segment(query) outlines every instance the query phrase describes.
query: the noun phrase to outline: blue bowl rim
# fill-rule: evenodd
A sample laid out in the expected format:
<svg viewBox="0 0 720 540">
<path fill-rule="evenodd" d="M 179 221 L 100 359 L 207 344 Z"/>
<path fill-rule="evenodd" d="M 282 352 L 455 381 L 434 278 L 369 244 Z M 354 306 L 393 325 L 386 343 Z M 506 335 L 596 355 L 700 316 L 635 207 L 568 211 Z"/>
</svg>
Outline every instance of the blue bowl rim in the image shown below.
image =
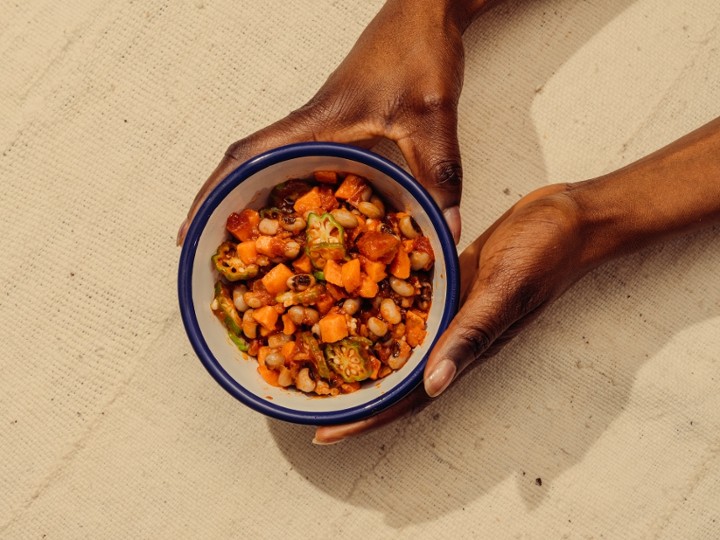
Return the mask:
<svg viewBox="0 0 720 540">
<path fill-rule="evenodd" d="M 457 311 L 459 300 L 459 265 L 457 251 L 448 226 L 440 209 L 427 191 L 404 170 L 387 159 L 368 150 L 346 144 L 322 142 L 307 142 L 287 145 L 270 150 L 248 160 L 228 175 L 209 195 L 200 207 L 188 230 L 179 260 L 178 281 L 179 307 L 187 335 L 196 354 L 206 369 L 227 392 L 247 406 L 270 417 L 298 424 L 321 425 L 330 425 L 356 421 L 374 415 L 400 400 L 408 394 L 420 383 L 427 358 L 427 354 L 411 373 L 399 384 L 384 394 L 364 404 L 340 410 L 312 412 L 295 410 L 275 404 L 248 391 L 224 370 L 212 353 L 203 336 L 196 317 L 192 297 L 192 280 L 193 264 L 200 237 L 215 207 L 238 185 L 262 169 L 281 162 L 301 157 L 314 156 L 325 156 L 342 158 L 357 162 L 376 169 L 394 179 L 418 201 L 436 227 L 446 264 L 446 306 L 437 333 L 429 349 L 433 348 L 437 340 L 450 323 Z"/>
</svg>

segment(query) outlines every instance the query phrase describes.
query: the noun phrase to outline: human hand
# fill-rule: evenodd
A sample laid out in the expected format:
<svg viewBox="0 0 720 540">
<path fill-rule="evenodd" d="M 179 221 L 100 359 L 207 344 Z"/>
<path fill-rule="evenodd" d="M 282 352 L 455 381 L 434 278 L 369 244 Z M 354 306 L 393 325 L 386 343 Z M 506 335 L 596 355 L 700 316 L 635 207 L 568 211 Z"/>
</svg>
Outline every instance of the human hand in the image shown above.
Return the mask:
<svg viewBox="0 0 720 540">
<path fill-rule="evenodd" d="M 588 181 L 546 186 L 526 195 L 464 251 L 460 258 L 463 304 L 459 312 L 433 349 L 425 367 L 424 384 L 399 403 L 373 417 L 350 424 L 317 428 L 314 443 L 328 444 L 381 426 L 423 407 L 431 398 L 439 395 L 467 368 L 494 354 L 584 274 L 608 260 L 669 237 L 720 224 L 720 117 L 665 147 L 617 171 Z"/>
<path fill-rule="evenodd" d="M 347 143 L 369 148 L 385 137 L 397 143 L 414 176 L 428 189 L 444 213 L 457 243 L 461 232 L 459 206 L 462 183 L 462 169 L 457 137 L 457 106 L 463 81 L 464 57 L 461 35 L 473 16 L 482 9 L 483 1 L 389 0 L 360 37 L 349 54 L 310 101 L 281 120 L 231 145 L 220 163 L 200 189 L 178 234 L 178 244 L 182 243 L 190 223 L 210 191 L 235 168 L 253 156 L 275 147 L 303 141 L 325 141 Z"/>
<path fill-rule="evenodd" d="M 317 428 L 314 443 L 329 444 L 386 424 L 408 413 L 416 412 L 445 390 L 465 369 L 496 353 L 571 285 L 600 261 L 588 255 L 578 207 L 570 195 L 571 186 L 559 184 L 542 188 L 526 196 L 510 209 L 470 246 L 460 256 L 463 305 L 451 324 L 435 346 L 425 367 L 425 382 L 399 403 L 373 417 L 350 424 Z"/>
</svg>

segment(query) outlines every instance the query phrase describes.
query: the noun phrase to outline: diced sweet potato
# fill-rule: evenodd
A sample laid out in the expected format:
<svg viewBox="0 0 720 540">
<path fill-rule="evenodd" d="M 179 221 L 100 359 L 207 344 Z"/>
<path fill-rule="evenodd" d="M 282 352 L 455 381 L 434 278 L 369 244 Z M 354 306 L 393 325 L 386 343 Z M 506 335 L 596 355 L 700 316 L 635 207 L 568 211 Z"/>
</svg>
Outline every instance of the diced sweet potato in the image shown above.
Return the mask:
<svg viewBox="0 0 720 540">
<path fill-rule="evenodd" d="M 287 280 L 294 275 L 290 269 L 282 263 L 279 263 L 268 272 L 261 280 L 267 291 L 271 294 L 275 295 L 283 292 L 288 289 Z"/>
<path fill-rule="evenodd" d="M 299 273 L 304 273 L 306 274 L 311 272 L 313 267 L 312 266 L 312 262 L 307 254 L 303 254 L 301 257 L 292 262 L 293 268 Z"/>
<path fill-rule="evenodd" d="M 379 291 L 379 287 L 377 283 L 365 275 L 362 279 L 361 285 L 358 291 L 358 296 L 365 298 L 373 298 L 377 295 Z"/>
<path fill-rule="evenodd" d="M 361 267 L 359 259 L 352 259 L 342 265 L 341 269 L 342 285 L 348 292 L 352 292 L 360 286 L 362 281 L 361 274 Z"/>
<path fill-rule="evenodd" d="M 327 314 L 333 306 L 336 300 L 329 294 L 324 294 L 318 299 L 317 299 L 315 303 L 316 307 L 321 314 Z"/>
<path fill-rule="evenodd" d="M 277 310 L 272 306 L 264 306 L 253 311 L 252 316 L 255 321 L 268 331 L 274 330 L 279 316 Z"/>
<path fill-rule="evenodd" d="M 317 188 L 320 200 L 320 204 L 319 208 L 324 212 L 329 212 L 339 207 L 338 199 L 334 195 L 332 189 L 328 186 L 321 186 Z"/>
<path fill-rule="evenodd" d="M 296 324 L 291 320 L 288 314 L 285 314 L 281 317 L 283 325 L 283 334 L 288 335 L 293 335 L 297 328 Z"/>
<path fill-rule="evenodd" d="M 406 315 L 406 332 L 407 342 L 411 347 L 415 347 L 421 344 L 425 338 L 426 334 L 425 326 L 426 326 L 424 318 L 413 310 L 409 310 Z"/>
<path fill-rule="evenodd" d="M 402 245 L 401 245 L 398 250 L 396 255 L 389 267 L 390 273 L 394 276 L 401 279 L 407 279 L 410 275 L 411 266 L 409 256 Z"/>
<path fill-rule="evenodd" d="M 333 343 L 345 338 L 349 335 L 346 319 L 344 315 L 334 311 L 329 313 L 319 321 L 320 335 L 321 340 L 326 343 Z"/>
<path fill-rule="evenodd" d="M 276 386 L 277 387 L 281 386 L 278 382 L 279 372 L 274 370 L 270 369 L 263 365 L 258 365 L 257 371 L 266 382 L 272 386 Z"/>
<path fill-rule="evenodd" d="M 434 251 L 430 243 L 430 240 L 425 236 L 419 236 L 413 240 L 413 247 L 410 251 L 415 251 L 427 253 L 429 256 L 429 263 L 422 269 L 429 270 L 433 266 L 435 259 Z"/>
<path fill-rule="evenodd" d="M 356 245 L 360 253 L 370 260 L 377 261 L 387 264 L 391 263 L 395 256 L 400 245 L 400 240 L 392 234 L 376 231 L 369 231 L 361 236 L 358 240 Z"/>
<path fill-rule="evenodd" d="M 349 204 L 357 205 L 362 199 L 362 194 L 366 187 L 368 186 L 364 179 L 353 174 L 348 174 L 335 192 L 335 197 L 341 199 L 347 200 Z"/>
<path fill-rule="evenodd" d="M 296 345 L 295 341 L 289 341 L 282 346 L 281 353 L 283 355 L 287 362 L 292 361 L 294 357 L 296 350 Z"/>
<path fill-rule="evenodd" d="M 371 280 L 377 283 L 383 280 L 387 276 L 386 269 L 386 265 L 380 262 L 371 260 L 363 257 L 361 262 L 365 273 Z"/>
<path fill-rule="evenodd" d="M 259 365 L 265 367 L 266 365 L 265 360 L 268 355 L 273 350 L 268 346 L 261 346 L 258 351 L 257 356 L 257 360 Z"/>
<path fill-rule="evenodd" d="M 328 184 L 337 184 L 338 180 L 337 172 L 333 171 L 315 171 L 314 176 L 315 180 L 321 183 Z"/>
<path fill-rule="evenodd" d="M 255 262 L 257 258 L 257 252 L 254 240 L 250 240 L 238 243 L 236 250 L 239 257 L 246 266 Z"/>
<path fill-rule="evenodd" d="M 326 281 L 330 283 L 339 287 L 343 287 L 342 272 L 342 266 L 334 260 L 328 260 L 323 270 L 324 276 Z"/>
<path fill-rule="evenodd" d="M 260 235 L 255 242 L 255 246 L 258 253 L 274 259 L 283 257 L 285 250 L 285 240 L 276 236 L 272 236 Z"/>
<path fill-rule="evenodd" d="M 226 224 L 226 229 L 240 241 L 245 241 L 250 239 L 257 231 L 257 226 L 260 220 L 259 214 L 256 210 L 250 209 L 245 209 L 238 213 L 232 213 L 228 218 Z"/>
<path fill-rule="evenodd" d="M 313 187 L 312 189 L 297 199 L 293 207 L 295 211 L 302 215 L 306 212 L 311 211 L 318 211 L 321 207 L 321 199 L 319 191 L 317 187 Z"/>
</svg>

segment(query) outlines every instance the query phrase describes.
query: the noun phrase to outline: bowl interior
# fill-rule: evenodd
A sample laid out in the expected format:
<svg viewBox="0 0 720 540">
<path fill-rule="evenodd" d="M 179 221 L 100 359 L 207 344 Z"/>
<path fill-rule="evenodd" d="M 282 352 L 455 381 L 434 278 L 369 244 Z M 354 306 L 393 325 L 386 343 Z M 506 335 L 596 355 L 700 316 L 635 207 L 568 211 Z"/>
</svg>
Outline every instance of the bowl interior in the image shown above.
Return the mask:
<svg viewBox="0 0 720 540">
<path fill-rule="evenodd" d="M 251 174 L 234 187 L 210 213 L 198 240 L 192 263 L 191 286 L 192 310 L 201 334 L 200 339 L 219 366 L 223 380 L 219 382 L 245 403 L 265 413 L 287 420 L 312 423 L 323 423 L 322 414 L 331 411 L 355 411 L 355 417 L 366 416 L 386 406 L 382 398 L 401 384 L 408 385 L 408 378 L 413 379 L 412 387 L 420 380 L 425 359 L 437 336 L 450 295 L 456 294 L 456 287 L 448 283 L 446 272 L 447 263 L 440 237 L 424 208 L 410 193 L 388 175 L 364 163 L 337 156 L 301 156 L 274 163 Z M 290 179 L 310 177 L 315 170 L 333 170 L 358 174 L 368 179 L 374 189 L 388 205 L 411 214 L 430 241 L 436 256 L 433 281 L 433 300 L 427 323 L 427 336 L 422 345 L 417 347 L 404 367 L 381 380 L 366 382 L 358 392 L 330 397 L 314 397 L 295 390 L 274 387 L 266 383 L 257 372 L 257 363 L 254 359 L 239 351 L 230 341 L 225 328 L 213 315 L 210 309 L 217 274 L 210 260 L 218 246 L 226 237 L 225 223 L 229 214 L 247 207 L 258 209 L 265 205 L 272 186 Z M 205 366 L 213 359 L 204 358 Z M 448 303 L 454 306 L 457 300 Z"/>
</svg>

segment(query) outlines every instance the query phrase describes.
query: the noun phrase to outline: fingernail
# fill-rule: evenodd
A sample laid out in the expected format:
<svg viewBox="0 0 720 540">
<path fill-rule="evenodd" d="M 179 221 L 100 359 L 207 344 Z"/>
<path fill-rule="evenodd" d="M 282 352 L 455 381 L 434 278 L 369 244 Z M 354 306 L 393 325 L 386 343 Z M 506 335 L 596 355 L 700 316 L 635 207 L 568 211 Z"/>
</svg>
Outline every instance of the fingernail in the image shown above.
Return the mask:
<svg viewBox="0 0 720 540">
<path fill-rule="evenodd" d="M 339 438 L 334 440 L 324 441 L 318 440 L 316 436 L 312 439 L 312 443 L 315 445 L 323 446 L 336 444 L 343 441 L 344 440 L 343 438 Z"/>
<path fill-rule="evenodd" d="M 444 359 L 438 363 L 438 364 L 426 379 L 424 383 L 426 392 L 431 397 L 437 397 L 448 387 L 454 378 L 457 370 L 455 363 L 448 359 Z"/>
<path fill-rule="evenodd" d="M 176 240 L 176 244 L 177 246 L 181 245 L 184 239 L 185 235 L 187 231 L 188 225 L 187 219 L 185 219 L 182 223 L 178 232 Z"/>
<path fill-rule="evenodd" d="M 461 219 L 460 210 L 459 206 L 453 206 L 444 210 L 443 214 L 453 236 L 456 245 L 459 241 L 461 236 Z"/>
</svg>

